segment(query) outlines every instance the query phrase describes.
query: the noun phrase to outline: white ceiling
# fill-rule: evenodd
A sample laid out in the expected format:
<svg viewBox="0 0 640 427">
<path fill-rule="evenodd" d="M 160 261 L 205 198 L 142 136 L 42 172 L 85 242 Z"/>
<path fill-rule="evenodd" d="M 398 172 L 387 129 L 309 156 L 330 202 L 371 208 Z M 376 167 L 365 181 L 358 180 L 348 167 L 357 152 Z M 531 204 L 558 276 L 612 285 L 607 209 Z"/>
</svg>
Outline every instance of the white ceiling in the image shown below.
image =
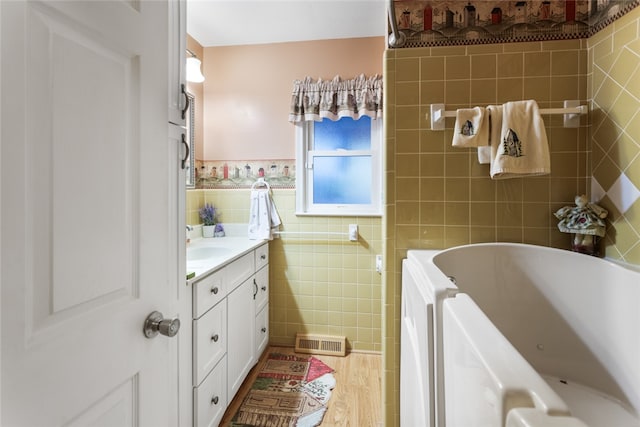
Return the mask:
<svg viewBox="0 0 640 427">
<path fill-rule="evenodd" d="M 187 0 L 187 32 L 204 47 L 270 43 L 379 36 L 385 35 L 386 27 L 386 0 Z"/>
</svg>

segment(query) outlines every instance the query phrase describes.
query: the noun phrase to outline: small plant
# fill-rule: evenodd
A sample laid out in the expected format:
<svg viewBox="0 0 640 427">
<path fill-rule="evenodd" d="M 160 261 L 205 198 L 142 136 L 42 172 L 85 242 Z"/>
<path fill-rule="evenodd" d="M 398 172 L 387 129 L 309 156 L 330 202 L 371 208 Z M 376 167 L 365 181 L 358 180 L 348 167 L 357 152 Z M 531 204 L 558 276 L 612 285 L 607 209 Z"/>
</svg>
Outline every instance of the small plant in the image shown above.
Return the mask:
<svg viewBox="0 0 640 427">
<path fill-rule="evenodd" d="M 199 209 L 199 214 L 200 218 L 205 226 L 211 226 L 216 225 L 218 221 L 217 214 L 217 209 L 211 204 L 205 202 L 205 205 Z"/>
</svg>

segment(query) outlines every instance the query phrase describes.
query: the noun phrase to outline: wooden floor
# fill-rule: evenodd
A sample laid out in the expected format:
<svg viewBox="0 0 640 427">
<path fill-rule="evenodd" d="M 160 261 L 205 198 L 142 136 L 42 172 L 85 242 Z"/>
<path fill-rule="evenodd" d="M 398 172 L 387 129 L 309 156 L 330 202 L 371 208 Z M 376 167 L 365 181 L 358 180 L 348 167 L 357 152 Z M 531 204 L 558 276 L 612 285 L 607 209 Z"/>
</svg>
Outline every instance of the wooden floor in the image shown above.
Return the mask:
<svg viewBox="0 0 640 427">
<path fill-rule="evenodd" d="M 321 426 L 326 427 L 377 427 L 382 426 L 382 409 L 381 386 L 382 369 L 381 356 L 374 354 L 352 353 L 344 357 L 313 355 L 335 370 L 336 386 L 329 401 L 327 411 L 324 416 Z M 219 426 L 227 426 L 253 383 L 260 369 L 269 353 L 296 354 L 293 348 L 283 347 L 269 347 L 259 362 L 249 374 L 236 396 L 229 406 Z M 309 354 L 298 353 L 299 356 L 309 356 Z"/>
</svg>

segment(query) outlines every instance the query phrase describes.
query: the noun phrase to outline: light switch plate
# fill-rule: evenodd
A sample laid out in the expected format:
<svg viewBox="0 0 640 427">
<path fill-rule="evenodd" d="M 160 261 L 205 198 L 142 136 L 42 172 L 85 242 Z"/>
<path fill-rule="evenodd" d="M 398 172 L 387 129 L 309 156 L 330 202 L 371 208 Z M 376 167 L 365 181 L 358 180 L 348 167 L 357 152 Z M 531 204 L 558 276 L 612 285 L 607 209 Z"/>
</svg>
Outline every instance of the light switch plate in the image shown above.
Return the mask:
<svg viewBox="0 0 640 427">
<path fill-rule="evenodd" d="M 352 241 L 358 241 L 358 225 L 356 224 L 349 224 L 349 240 Z"/>
</svg>

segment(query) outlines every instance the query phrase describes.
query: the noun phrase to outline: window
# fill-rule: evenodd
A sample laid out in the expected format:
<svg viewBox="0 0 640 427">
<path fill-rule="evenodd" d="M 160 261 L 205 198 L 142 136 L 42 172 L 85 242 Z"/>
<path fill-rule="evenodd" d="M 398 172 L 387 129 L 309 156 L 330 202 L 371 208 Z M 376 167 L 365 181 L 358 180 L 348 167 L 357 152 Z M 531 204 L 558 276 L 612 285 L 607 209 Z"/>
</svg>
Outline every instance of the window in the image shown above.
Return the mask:
<svg viewBox="0 0 640 427">
<path fill-rule="evenodd" d="M 296 135 L 297 143 L 296 214 L 355 216 L 381 216 L 382 195 L 381 191 L 382 173 L 382 158 L 381 154 L 382 126 L 381 119 L 373 120 L 367 116 L 362 116 L 358 121 L 346 116 L 334 122 L 326 118 L 319 122 L 309 121 L 297 123 Z"/>
</svg>

